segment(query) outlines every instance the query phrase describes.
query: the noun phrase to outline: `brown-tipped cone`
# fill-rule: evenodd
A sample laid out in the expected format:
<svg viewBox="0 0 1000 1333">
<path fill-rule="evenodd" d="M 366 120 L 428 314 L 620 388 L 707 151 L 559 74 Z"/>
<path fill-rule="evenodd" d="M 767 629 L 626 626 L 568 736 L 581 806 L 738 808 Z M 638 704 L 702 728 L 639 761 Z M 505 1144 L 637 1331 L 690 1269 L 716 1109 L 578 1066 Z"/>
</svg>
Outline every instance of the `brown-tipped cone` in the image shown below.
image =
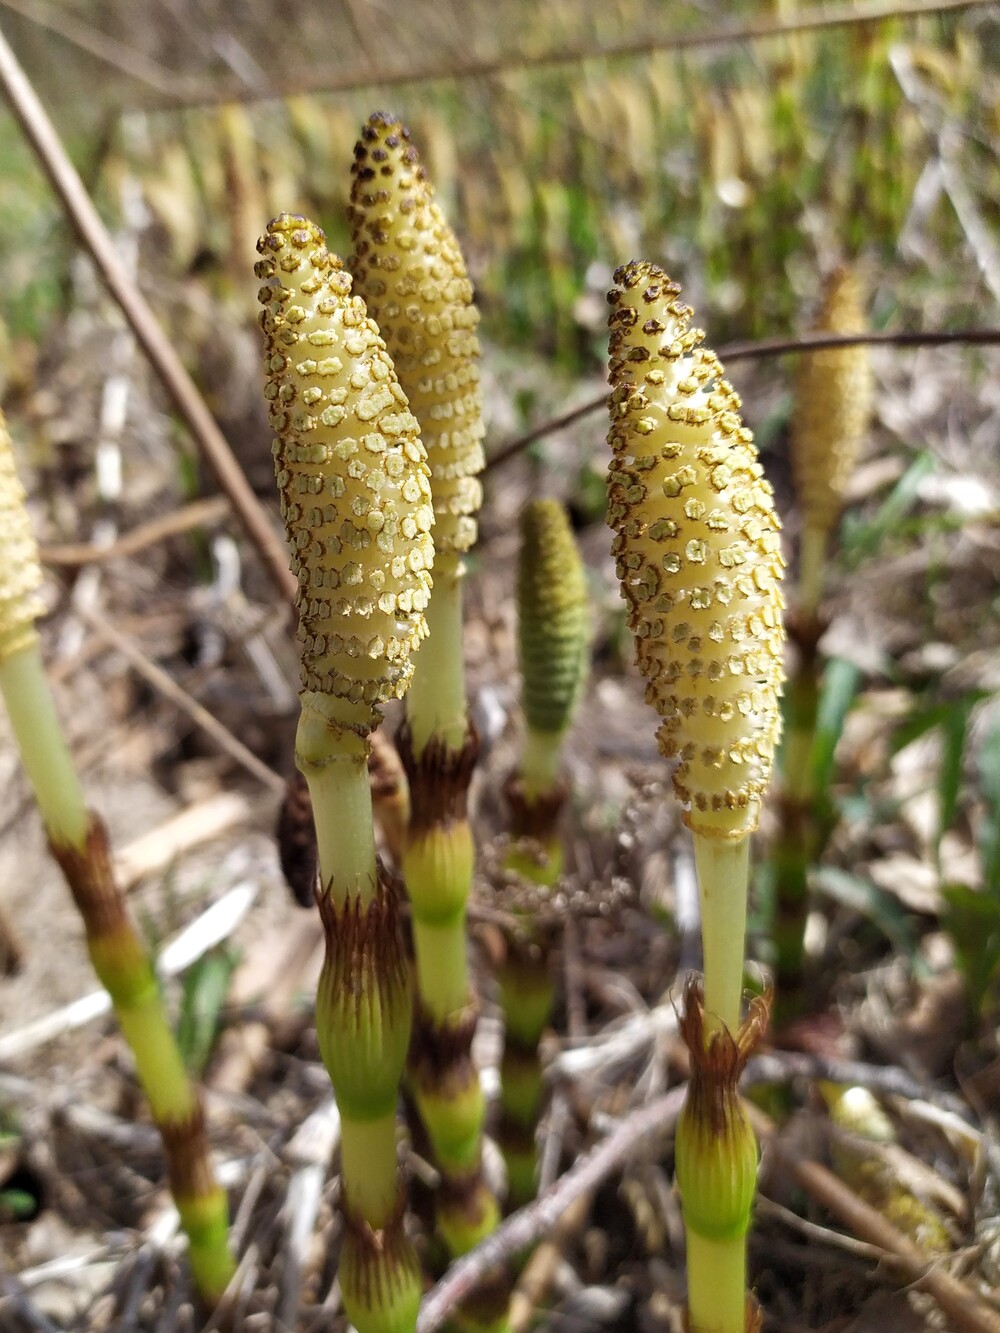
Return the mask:
<svg viewBox="0 0 1000 1333">
<path fill-rule="evenodd" d="M 636 643 L 637 661 L 648 682 L 645 696 L 664 718 L 658 733 L 662 754 L 678 761 L 673 780 L 678 797 L 691 808 L 686 819 L 693 831 L 714 837 L 741 838 L 756 827 L 761 795 L 768 781 L 781 725 L 778 701 L 783 676 L 780 523 L 750 435 L 739 417 L 740 401 L 713 353 L 702 347 L 703 333 L 691 327 L 691 309 L 678 302 L 679 290 L 653 263 L 633 262 L 615 272 L 616 287 L 609 295 L 611 412 L 608 522 L 617 531 L 612 548 Z"/>
<path fill-rule="evenodd" d="M 482 407 L 478 365 L 478 312 L 472 301 L 472 288 L 457 241 L 437 204 L 407 129 L 393 116 L 378 111 L 369 118 L 355 149 L 350 214 L 355 252 L 350 262 L 357 286 L 381 330 L 413 412 L 419 420 L 431 470 L 436 523 L 435 544 L 438 552 L 464 553 L 475 543 L 482 490 L 478 475 L 484 465 Z"/>
<path fill-rule="evenodd" d="M 433 553 L 429 473 L 419 431 L 377 329 L 339 260 L 327 251 L 321 230 L 302 217 L 283 215 L 271 222 L 257 247 L 263 257 L 254 270 L 265 283 L 260 292 L 271 425 L 277 434 L 273 447 L 277 479 L 299 589 L 297 599 L 303 689 L 325 697 L 324 711 L 337 725 L 364 735 L 377 724 L 377 705 L 404 693 L 412 673 L 411 654 L 426 634 L 425 609 L 430 596 Z"/>
<path fill-rule="evenodd" d="M 836 523 L 844 502 L 846 489 L 871 417 L 874 387 L 869 351 L 865 344 L 802 352 L 796 370 L 791 435 L 791 457 L 797 494 L 805 526 L 815 532 L 827 534 Z M 823 301 L 814 328 L 818 331 L 845 335 L 866 332 L 867 324 L 859 284 L 853 271 L 846 266 L 836 269 L 825 284 Z"/>
</svg>

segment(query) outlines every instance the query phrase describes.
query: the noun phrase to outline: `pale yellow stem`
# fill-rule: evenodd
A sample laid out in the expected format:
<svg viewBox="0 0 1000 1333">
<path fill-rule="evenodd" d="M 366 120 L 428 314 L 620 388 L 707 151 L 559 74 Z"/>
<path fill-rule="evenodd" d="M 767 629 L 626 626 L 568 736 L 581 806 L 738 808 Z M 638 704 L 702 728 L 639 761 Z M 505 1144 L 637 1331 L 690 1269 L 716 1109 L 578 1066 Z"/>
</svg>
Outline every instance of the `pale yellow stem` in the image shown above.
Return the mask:
<svg viewBox="0 0 1000 1333">
<path fill-rule="evenodd" d="M 694 833 L 693 838 L 701 908 L 705 987 L 706 1030 L 710 1031 L 714 1022 L 722 1022 L 735 1036 L 740 1026 L 749 867 L 749 836 L 731 840 Z"/>
<path fill-rule="evenodd" d="M 467 705 L 465 689 L 462 625 L 462 586 L 465 574 L 465 564 L 456 553 L 444 553 L 436 557 L 433 574 L 434 586 L 426 613 L 428 635 L 414 661 L 414 672 L 406 704 L 414 754 L 418 759 L 433 736 L 441 736 L 449 750 L 459 751 L 465 742 Z"/>
<path fill-rule="evenodd" d="M 744 1235 L 724 1240 L 712 1240 L 698 1235 L 687 1228 L 687 1245 L 688 1315 L 691 1333 L 745 1333 L 746 1288 L 746 1239 Z"/>
<path fill-rule="evenodd" d="M 560 771 L 562 743 L 566 732 L 538 732 L 528 729 L 525 735 L 520 771 L 524 794 L 529 799 L 551 791 L 556 786 Z"/>
</svg>

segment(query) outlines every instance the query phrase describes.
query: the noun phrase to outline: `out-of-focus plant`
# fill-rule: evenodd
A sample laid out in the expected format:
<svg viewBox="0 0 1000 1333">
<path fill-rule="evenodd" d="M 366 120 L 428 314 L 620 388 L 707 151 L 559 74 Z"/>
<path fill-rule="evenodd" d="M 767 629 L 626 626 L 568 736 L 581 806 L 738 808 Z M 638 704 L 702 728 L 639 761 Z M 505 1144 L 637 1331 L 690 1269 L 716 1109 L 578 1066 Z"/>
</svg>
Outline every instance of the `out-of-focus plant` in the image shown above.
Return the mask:
<svg viewBox="0 0 1000 1333">
<path fill-rule="evenodd" d="M 658 737 L 663 756 L 677 761 L 672 781 L 693 835 L 702 919 L 705 988 L 689 985 L 682 1028 L 692 1058 L 691 1084 L 677 1130 L 675 1156 L 687 1237 L 689 1322 L 695 1333 L 742 1333 L 760 1325 L 746 1285 L 746 1242 L 755 1188 L 758 1149 L 737 1091 L 738 1076 L 767 1023 L 768 1002 L 758 999 L 741 1022 L 750 833 L 756 828 L 780 730 L 779 698 L 783 677 L 782 558 L 772 492 L 739 414 L 740 401 L 679 298 L 679 290 L 653 263 L 633 262 L 617 270 L 611 295 L 609 524 L 617 531 L 612 547 L 649 701 L 662 714 Z"/>
<path fill-rule="evenodd" d="M 783 782 L 780 831 L 773 851 L 774 941 L 779 1016 L 788 1018 L 803 1008 L 804 941 L 809 899 L 809 872 L 828 839 L 834 820 L 816 747 L 832 758 L 831 736 L 818 734 L 823 672 L 818 643 L 827 625 L 820 607 L 830 540 L 843 508 L 845 493 L 871 414 L 873 383 L 867 346 L 852 345 L 802 353 L 797 366 L 791 430 L 791 456 L 802 525 L 797 602 L 794 616 L 789 617 L 789 633 L 796 650 L 796 660 L 786 688 L 786 729 L 781 755 Z M 842 266 L 827 279 L 816 329 L 844 335 L 864 331 L 865 321 L 858 282 L 851 268 Z"/>
<path fill-rule="evenodd" d="M 521 701 L 525 729 L 520 762 L 504 786 L 511 817 L 511 843 L 505 865 L 542 891 L 557 883 L 564 861 L 561 818 L 569 791 L 561 772 L 563 747 L 588 672 L 588 615 L 586 573 L 564 508 L 555 500 L 529 501 L 522 513 L 517 578 L 518 645 L 522 684 Z M 534 1195 L 536 1167 L 535 1136 L 544 1099 L 539 1042 L 551 1015 L 554 992 L 549 963 L 550 938 L 532 922 L 531 909 L 519 914 L 521 930 L 505 940 L 506 954 L 496 971 L 507 1036 L 501 1068 L 501 1118 L 498 1135 L 508 1169 L 508 1207 L 520 1207 Z"/>
</svg>

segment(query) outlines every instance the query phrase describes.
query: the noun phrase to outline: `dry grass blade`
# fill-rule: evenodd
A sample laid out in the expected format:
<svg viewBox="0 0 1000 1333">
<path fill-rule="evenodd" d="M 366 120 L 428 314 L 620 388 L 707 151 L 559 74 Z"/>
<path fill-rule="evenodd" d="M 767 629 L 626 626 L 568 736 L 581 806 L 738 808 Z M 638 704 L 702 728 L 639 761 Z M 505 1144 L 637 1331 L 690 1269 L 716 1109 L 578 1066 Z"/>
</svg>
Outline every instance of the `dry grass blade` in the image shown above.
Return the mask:
<svg viewBox="0 0 1000 1333">
<path fill-rule="evenodd" d="M 54 566 L 79 567 L 93 563 L 103 563 L 113 559 L 133 556 L 153 545 L 197 528 L 210 526 L 219 522 L 229 513 L 230 503 L 223 497 L 212 497 L 191 502 L 166 515 L 142 524 L 105 546 L 98 546 L 87 542 L 56 544 L 41 548 L 40 555 L 43 564 Z"/>
</svg>

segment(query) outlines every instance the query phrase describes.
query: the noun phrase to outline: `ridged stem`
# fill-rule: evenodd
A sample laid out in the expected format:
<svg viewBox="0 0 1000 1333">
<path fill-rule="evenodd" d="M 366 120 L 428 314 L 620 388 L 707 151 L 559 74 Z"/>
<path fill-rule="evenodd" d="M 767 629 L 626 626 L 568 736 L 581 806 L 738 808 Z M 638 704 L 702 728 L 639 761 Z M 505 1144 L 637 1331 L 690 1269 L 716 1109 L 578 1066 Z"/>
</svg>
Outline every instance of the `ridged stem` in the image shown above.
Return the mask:
<svg viewBox="0 0 1000 1333">
<path fill-rule="evenodd" d="M 687 1273 L 689 1299 L 688 1314 L 690 1333 L 745 1333 L 745 1315 L 747 1284 L 745 1235 L 719 1240 L 703 1237 L 688 1228 L 686 1235 Z"/>
<path fill-rule="evenodd" d="M 455 750 L 441 733 L 433 735 L 417 756 L 408 725 L 399 736 L 400 753 L 408 776 L 411 798 L 411 821 L 402 865 L 412 910 L 419 1010 L 408 1062 L 414 1099 L 443 1179 L 435 1204 L 438 1229 L 453 1256 L 468 1251 L 494 1229 L 500 1212 L 482 1177 L 481 1156 L 485 1102 L 471 1053 L 477 1013 L 476 999 L 470 985 L 467 961 L 466 915 L 474 865 L 473 841 L 467 815 L 468 789 L 478 752 L 478 741 L 473 730 L 463 731 L 462 745 Z M 416 675 L 427 665 L 422 651 Z M 436 641 L 433 627 L 426 647 Z"/>
<path fill-rule="evenodd" d="M 120 1029 L 135 1058 L 137 1075 L 162 1136 L 171 1187 L 189 1246 L 189 1261 L 197 1289 L 207 1303 L 216 1304 L 235 1270 L 228 1246 L 228 1200 L 215 1178 L 198 1094 L 188 1076 L 163 1003 L 149 952 L 133 925 L 114 880 L 106 834 L 101 821 L 86 809 L 81 786 L 73 765 L 44 670 L 37 641 L 32 640 L 0 662 L 0 686 L 29 780 L 33 787 L 54 856 L 63 871 L 83 921 L 89 954 L 98 977 L 109 993 Z"/>
<path fill-rule="evenodd" d="M 551 979 L 548 940 L 538 939 L 532 942 L 508 942 L 506 960 L 497 970 L 500 1004 L 505 1016 L 505 1043 L 500 1072 L 500 1118 L 498 1140 L 506 1162 L 508 1178 L 507 1208 L 512 1211 L 533 1199 L 536 1190 L 537 1162 L 535 1136 L 545 1099 L 545 1089 L 539 1043 L 550 1018 L 555 997 L 555 989 Z"/>
<path fill-rule="evenodd" d="M 713 1023 L 720 1022 L 735 1034 L 740 1025 L 749 869 L 749 836 L 733 841 L 694 833 L 693 838 L 701 908 L 704 972 L 705 1010 L 710 1031 Z"/>
<path fill-rule="evenodd" d="M 396 1147 L 397 1097 L 411 1026 L 410 987 L 398 920 L 395 885 L 378 871 L 365 740 L 332 720 L 339 707 L 325 696 L 305 690 L 296 741 L 296 763 L 308 782 L 316 831 L 321 890 L 320 909 L 326 936 L 326 955 L 317 993 L 317 1039 L 338 1103 L 341 1119 L 342 1204 L 347 1228 L 341 1263 L 341 1280 L 346 1310 L 360 1333 L 412 1333 L 420 1296 L 419 1265 L 403 1228 L 403 1208 Z"/>
<path fill-rule="evenodd" d="M 738 1091 L 739 1077 L 766 1029 L 769 1014 L 768 998 L 753 999 L 746 1020 L 737 1028 L 720 1027 L 703 1006 L 700 983 L 693 981 L 686 987 L 680 1031 L 689 1050 L 691 1071 L 686 1100 L 676 1127 L 675 1166 L 685 1225 L 688 1272 L 688 1325 L 692 1333 L 748 1333 L 759 1326 L 753 1302 L 747 1292 L 746 1238 L 750 1225 L 756 1185 L 758 1150 L 755 1136 Z"/>
<path fill-rule="evenodd" d="M 525 733 L 520 768 L 520 773 L 525 795 L 530 799 L 551 791 L 557 786 L 562 758 L 562 748 L 566 732 L 539 732 L 529 727 Z"/>
<path fill-rule="evenodd" d="M 526 912 L 523 923 L 523 934 L 507 940 L 505 961 L 497 968 L 500 1004 L 505 1016 L 506 1041 L 501 1066 L 499 1142 L 508 1168 L 508 1210 L 522 1206 L 534 1197 L 536 1184 L 536 1157 L 535 1134 L 546 1098 L 539 1043 L 550 1018 L 556 992 L 550 974 L 551 938 L 535 926 Z M 546 788 L 529 794 L 525 761 L 520 772 L 508 779 L 504 790 L 510 812 L 511 844 L 504 866 L 542 889 L 553 887 L 562 871 L 563 857 L 560 819 L 568 794 L 567 784 L 555 774 Z M 537 733 L 551 742 L 542 751 L 546 762 L 559 756 L 556 743 L 563 733 Z"/>
<path fill-rule="evenodd" d="M 802 1004 L 804 940 L 808 911 L 808 872 L 823 835 L 812 771 L 819 693 L 818 660 L 814 646 L 812 651 L 802 651 L 797 670 L 787 683 L 787 727 L 780 755 L 783 788 L 779 804 L 780 828 L 771 854 L 774 871 L 774 941 L 778 1015 L 780 1020 L 795 1014 Z"/>
<path fill-rule="evenodd" d="M 413 679 L 407 697 L 407 716 L 415 756 L 419 758 L 432 738 L 439 737 L 450 750 L 458 751 L 465 742 L 467 706 L 462 645 L 462 591 L 465 574 L 464 560 L 455 553 L 439 553 L 435 561 L 433 592 L 425 614 L 428 628 L 428 637 L 415 662 Z"/>
<path fill-rule="evenodd" d="M 802 613 L 808 615 L 814 614 L 821 601 L 827 554 L 828 535 L 826 531 L 808 525 L 803 528 L 800 542 L 799 561 L 799 591 L 798 604 Z"/>
</svg>

